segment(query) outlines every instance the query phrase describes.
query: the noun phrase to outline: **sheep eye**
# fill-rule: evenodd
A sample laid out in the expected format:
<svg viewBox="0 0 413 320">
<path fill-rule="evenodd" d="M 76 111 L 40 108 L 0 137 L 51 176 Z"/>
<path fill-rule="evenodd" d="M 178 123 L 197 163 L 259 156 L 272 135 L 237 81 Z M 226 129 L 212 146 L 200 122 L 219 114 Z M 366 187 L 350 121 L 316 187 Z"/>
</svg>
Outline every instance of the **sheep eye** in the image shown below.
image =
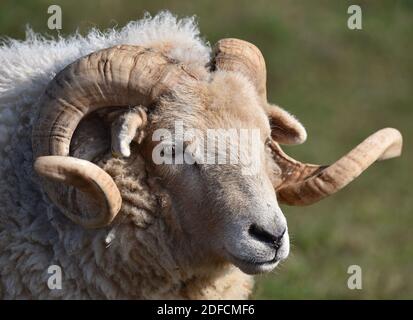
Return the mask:
<svg viewBox="0 0 413 320">
<path fill-rule="evenodd" d="M 202 169 L 201 168 L 200 165 L 196 160 L 193 164 L 193 167 L 198 170 Z"/>
<path fill-rule="evenodd" d="M 175 146 L 168 146 L 164 148 L 160 151 L 160 156 L 163 157 L 164 157 L 166 152 L 171 158 L 175 158 Z"/>
</svg>

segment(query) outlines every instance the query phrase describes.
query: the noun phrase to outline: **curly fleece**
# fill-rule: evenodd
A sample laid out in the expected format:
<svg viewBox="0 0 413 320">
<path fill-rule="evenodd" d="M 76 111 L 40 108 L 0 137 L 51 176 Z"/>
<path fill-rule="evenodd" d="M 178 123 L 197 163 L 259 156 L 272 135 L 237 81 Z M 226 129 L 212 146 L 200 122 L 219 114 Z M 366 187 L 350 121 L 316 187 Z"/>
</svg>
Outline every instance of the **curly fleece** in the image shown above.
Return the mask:
<svg viewBox="0 0 413 320">
<path fill-rule="evenodd" d="M 113 30 L 102 32 L 94 29 L 85 36 L 77 34 L 68 38 L 48 39 L 28 30 L 26 40 L 22 41 L 9 39 L 3 40 L 0 47 L 0 299 L 92 299 L 215 298 L 246 298 L 252 289 L 252 278 L 229 265 L 208 269 L 190 267 L 190 257 L 185 257 L 184 248 L 171 248 L 171 233 L 167 230 L 164 216 L 161 212 L 162 196 L 152 189 L 142 168 L 144 164 L 138 156 L 127 159 L 110 159 L 99 164 L 113 176 L 121 191 L 124 202 L 119 220 L 114 226 L 97 230 L 85 230 L 66 219 L 43 193 L 32 167 L 31 130 L 33 118 L 37 111 L 35 105 L 50 80 L 63 68 L 80 57 L 97 50 L 120 44 L 132 44 L 161 49 L 172 58 L 190 65 L 202 67 L 208 62 L 210 55 L 210 46 L 200 39 L 198 29 L 193 17 L 179 20 L 168 12 L 163 12 L 152 18 L 148 16 L 141 20 L 130 23 L 119 31 Z M 62 271 L 62 288 L 52 290 L 47 285 L 50 275 L 47 268 L 52 265 L 59 265 Z M 133 190 L 140 190 L 139 197 L 134 196 Z"/>
</svg>

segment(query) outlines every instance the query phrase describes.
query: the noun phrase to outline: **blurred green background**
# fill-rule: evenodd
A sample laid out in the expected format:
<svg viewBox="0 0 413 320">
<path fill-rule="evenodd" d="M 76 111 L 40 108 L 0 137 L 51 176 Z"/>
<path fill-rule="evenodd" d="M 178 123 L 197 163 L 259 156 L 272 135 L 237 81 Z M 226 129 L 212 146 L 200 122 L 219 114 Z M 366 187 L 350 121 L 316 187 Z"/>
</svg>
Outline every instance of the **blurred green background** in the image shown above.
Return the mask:
<svg viewBox="0 0 413 320">
<path fill-rule="evenodd" d="M 2 0 L 0 4 L 0 35 L 24 39 L 25 24 L 31 25 L 35 31 L 56 35 L 56 31 L 47 30 L 47 7 L 52 4 L 61 5 L 63 13 L 63 28 L 60 33 L 65 36 L 78 30 L 82 33 L 95 26 L 102 28 L 120 26 L 142 17 L 145 10 L 153 14 L 166 8 L 180 17 L 197 14 L 202 35 L 211 43 L 223 37 L 236 37 L 253 42 L 261 49 L 267 61 L 269 100 L 279 104 L 297 116 L 307 128 L 309 139 L 304 145 L 286 148 L 287 152 L 303 161 L 319 163 L 327 163 L 335 160 L 377 129 L 389 126 L 398 128 L 404 136 L 404 152 L 401 158 L 376 164 L 348 187 L 334 196 L 309 207 L 284 207 L 292 239 L 292 252 L 288 260 L 272 274 L 257 277 L 255 299 L 328 299 L 413 298 L 413 246 L 412 149 L 409 141 L 413 131 L 413 1 L 297 1 L 229 0 L 197 1 L 125 0 L 121 1 L 101 0 L 48 1 L 44 0 Z M 347 29 L 347 9 L 350 4 L 359 4 L 363 11 L 363 30 Z M 363 273 L 363 290 L 349 290 L 347 286 L 347 268 L 354 264 L 361 266 Z"/>
</svg>

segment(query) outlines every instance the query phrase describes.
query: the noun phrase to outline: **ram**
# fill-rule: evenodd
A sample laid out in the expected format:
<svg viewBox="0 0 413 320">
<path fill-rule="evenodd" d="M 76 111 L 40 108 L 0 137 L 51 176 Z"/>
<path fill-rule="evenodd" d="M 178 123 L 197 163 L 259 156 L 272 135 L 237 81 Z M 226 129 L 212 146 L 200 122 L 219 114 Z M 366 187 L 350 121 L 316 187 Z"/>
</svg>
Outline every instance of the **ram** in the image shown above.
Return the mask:
<svg viewBox="0 0 413 320">
<path fill-rule="evenodd" d="M 26 41 L 8 40 L 0 48 L 0 153 L 0 297 L 5 298 L 147 299 L 160 298 L 208 299 L 247 298 L 253 286 L 253 274 L 272 271 L 290 253 L 287 222 L 278 204 L 308 205 L 334 193 L 346 185 L 375 161 L 399 156 L 403 139 L 397 130 L 389 128 L 378 131 L 331 166 L 309 165 L 289 158 L 278 144 L 300 144 L 306 139 L 306 131 L 296 119 L 279 107 L 268 103 L 266 97 L 266 69 L 262 53 L 251 43 L 235 39 L 221 39 L 212 50 L 200 39 L 193 19 L 178 20 L 167 12 L 154 17 L 131 23 L 121 30 L 102 33 L 93 30 L 85 37 L 77 35 L 68 39 L 48 40 L 31 33 Z M 238 133 L 220 152 L 229 152 L 236 162 L 218 163 L 199 160 L 199 156 L 212 157 L 210 148 L 202 148 L 206 132 L 213 129 Z M 61 270 L 61 289 L 48 288 L 48 267 L 56 264 Z M 241 130 L 259 132 L 252 144 L 241 139 Z M 178 165 L 175 161 L 179 143 L 190 159 Z M 196 132 L 188 139 L 181 139 L 175 129 L 178 122 L 185 132 Z M 155 149 L 160 157 L 172 160 L 158 164 L 154 163 Z M 244 156 L 252 153 L 257 162 L 254 167 Z"/>
</svg>

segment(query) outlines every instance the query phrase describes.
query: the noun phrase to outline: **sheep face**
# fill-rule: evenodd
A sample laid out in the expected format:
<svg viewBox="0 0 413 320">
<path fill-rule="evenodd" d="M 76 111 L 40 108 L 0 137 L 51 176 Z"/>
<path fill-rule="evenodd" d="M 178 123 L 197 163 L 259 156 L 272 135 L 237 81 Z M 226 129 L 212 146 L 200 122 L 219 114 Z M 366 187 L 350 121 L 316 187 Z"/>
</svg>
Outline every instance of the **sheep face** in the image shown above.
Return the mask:
<svg viewBox="0 0 413 320">
<path fill-rule="evenodd" d="M 293 205 L 308 205 L 334 193 L 344 187 L 375 161 L 395 157 L 401 154 L 402 138 L 398 130 L 387 128 L 375 133 L 331 166 L 305 164 L 288 157 L 278 144 L 299 144 L 306 140 L 306 131 L 297 120 L 279 107 L 271 105 L 266 100 L 266 73 L 264 59 L 258 48 L 247 42 L 235 39 L 223 39 L 217 43 L 208 70 L 193 69 L 149 48 L 124 45 L 101 50 L 80 59 L 65 68 L 50 83 L 38 103 L 41 107 L 33 127 L 32 140 L 35 171 L 41 176 L 43 187 L 51 199 L 68 218 L 86 228 L 97 228 L 110 225 L 133 192 L 143 188 L 133 188 L 129 175 L 130 168 L 120 168 L 117 173 L 96 165 L 106 149 L 108 134 L 95 129 L 95 139 L 89 135 L 76 147 L 74 132 L 92 114 L 109 110 L 112 152 L 116 156 L 130 157 L 130 145 L 133 140 L 145 166 L 131 166 L 153 178 L 158 178 L 171 197 L 171 215 L 164 219 L 181 243 L 186 242 L 190 259 L 204 266 L 214 261 L 231 262 L 249 274 L 268 271 L 289 254 L 289 241 L 286 221 L 276 201 Z M 205 148 L 205 140 L 209 146 L 208 130 L 214 130 L 214 140 L 227 142 L 224 137 L 231 131 L 234 136 L 221 148 Z M 247 132 L 247 138 L 242 140 L 242 132 Z M 181 135 L 175 130 L 178 123 Z M 156 195 L 145 196 L 154 200 Z M 184 136 L 193 129 L 192 134 Z"/>
<path fill-rule="evenodd" d="M 279 177 L 276 173 L 280 171 L 266 146 L 266 142 L 271 135 L 269 120 L 253 88 L 246 79 L 235 74 L 222 72 L 216 74 L 212 82 L 199 88 L 196 95 L 179 94 L 181 98 L 163 102 L 149 117 L 149 133 L 143 143 L 144 156 L 150 165 L 152 174 L 161 178 L 161 182 L 171 195 L 175 220 L 197 249 L 207 254 L 208 259 L 215 258 L 232 262 L 245 272 L 253 274 L 272 270 L 280 260 L 285 259 L 289 252 L 289 241 L 286 220 L 278 205 L 273 184 Z M 224 142 L 224 146 L 219 147 L 220 142 Z"/>
</svg>

